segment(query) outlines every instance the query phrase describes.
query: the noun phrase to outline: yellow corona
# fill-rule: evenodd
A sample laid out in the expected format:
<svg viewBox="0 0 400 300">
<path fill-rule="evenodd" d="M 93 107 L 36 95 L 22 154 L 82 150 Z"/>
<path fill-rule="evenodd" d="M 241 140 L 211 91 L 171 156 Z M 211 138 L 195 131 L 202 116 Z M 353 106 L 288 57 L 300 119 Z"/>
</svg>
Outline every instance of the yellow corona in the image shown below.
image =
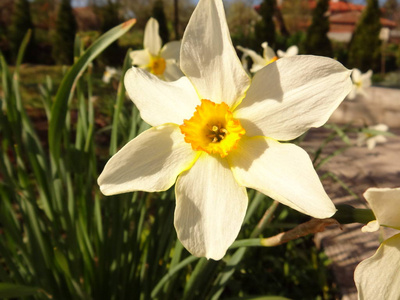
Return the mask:
<svg viewBox="0 0 400 300">
<path fill-rule="evenodd" d="M 151 60 L 149 67 L 150 68 L 150 72 L 155 75 L 161 75 L 164 73 L 166 66 L 166 62 L 164 58 L 160 57 L 152 57 Z"/>
<path fill-rule="evenodd" d="M 223 157 L 227 156 L 230 151 L 235 148 L 239 139 L 245 134 L 245 130 L 241 125 L 239 120 L 234 119 L 228 105 L 223 102 L 218 104 L 206 99 L 201 99 L 201 105 L 197 106 L 193 116 L 188 120 L 184 120 L 184 124 L 180 126 L 181 131 L 185 136 L 185 141 L 191 144 L 193 150 L 200 151 L 204 151 L 210 154 L 215 153 Z"/>
</svg>

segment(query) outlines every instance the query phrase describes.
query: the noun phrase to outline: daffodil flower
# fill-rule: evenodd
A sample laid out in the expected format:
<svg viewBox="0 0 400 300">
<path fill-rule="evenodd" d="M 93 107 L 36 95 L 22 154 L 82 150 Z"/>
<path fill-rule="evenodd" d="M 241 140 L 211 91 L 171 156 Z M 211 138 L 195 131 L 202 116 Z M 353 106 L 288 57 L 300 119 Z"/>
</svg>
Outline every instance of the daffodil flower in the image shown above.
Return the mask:
<svg viewBox="0 0 400 300">
<path fill-rule="evenodd" d="M 362 146 L 366 143 L 368 149 L 371 150 L 378 144 L 384 143 L 388 140 L 387 139 L 383 134 L 376 133 L 376 134 L 371 133 L 371 131 L 374 132 L 374 131 L 379 132 L 387 132 L 389 128 L 386 124 L 379 124 L 372 126 L 368 126 L 367 130 L 359 132 L 357 140 L 357 144 L 358 146 Z"/>
<path fill-rule="evenodd" d="M 358 94 L 368 98 L 368 95 L 364 89 L 371 86 L 371 79 L 373 72 L 372 70 L 367 71 L 366 73 L 361 73 L 360 69 L 353 69 L 352 72 L 352 76 L 353 86 L 351 91 L 347 98 L 350 100 L 355 99 L 355 98 Z"/>
<path fill-rule="evenodd" d="M 179 79 L 183 74 L 180 69 L 179 66 L 180 41 L 174 41 L 167 43 L 162 47 L 162 41 L 159 35 L 159 24 L 154 18 L 150 18 L 146 25 L 144 32 L 144 49 L 132 51 L 130 54 L 132 60 L 132 64 L 146 70 L 164 80 L 171 81 Z"/>
<path fill-rule="evenodd" d="M 109 83 L 112 77 L 113 78 L 119 78 L 121 74 L 121 72 L 115 68 L 107 66 L 103 74 L 102 82 L 103 81 L 105 83 Z"/>
<path fill-rule="evenodd" d="M 293 56 L 298 55 L 298 51 L 299 51 L 298 47 L 295 45 L 293 45 L 288 48 L 286 52 L 281 50 L 278 50 L 277 53 L 279 58 L 285 57 L 289 57 Z"/>
<path fill-rule="evenodd" d="M 182 40 L 181 55 L 181 67 L 185 76 L 174 82 L 166 82 L 138 68 L 129 69 L 125 77 L 125 85 L 130 97 L 140 111 L 142 118 L 153 127 L 138 136 L 127 144 L 109 160 L 98 180 L 102 192 L 107 195 L 139 190 L 151 192 L 168 190 L 175 182 L 176 204 L 174 222 L 179 240 L 194 256 L 203 256 L 217 260 L 222 258 L 239 233 L 248 205 L 246 187 L 255 189 L 303 213 L 319 218 L 326 218 L 335 213 L 335 207 L 325 192 L 307 153 L 298 146 L 285 142 L 296 138 L 312 127 L 323 125 L 351 89 L 350 72 L 339 63 L 329 58 L 312 56 L 300 56 L 284 58 L 261 69 L 251 80 L 242 66 L 231 41 L 222 2 L 214 0 L 200 0 L 188 24 Z"/>
<path fill-rule="evenodd" d="M 400 299 L 400 274 L 399 270 L 400 262 L 400 233 L 384 241 L 373 256 L 363 261 L 357 266 L 354 276 L 358 292 L 359 299 L 363 300 L 390 299 Z M 394 228 L 400 230 L 400 188 L 391 189 L 389 188 L 370 188 L 363 194 L 374 213 L 376 220 L 370 222 L 362 228 L 364 232 L 370 232 L 378 230 L 380 226 Z"/>
<path fill-rule="evenodd" d="M 248 56 L 252 59 L 253 63 L 250 72 L 254 73 L 258 71 L 264 67 L 265 66 L 277 60 L 278 58 L 275 53 L 273 49 L 269 47 L 267 42 L 265 42 L 261 45 L 263 49 L 263 56 L 261 56 L 254 51 L 250 49 L 246 48 L 244 48 L 241 46 L 237 46 L 237 49 L 243 52 L 242 61 L 244 68 L 247 68 L 247 64 L 246 57 Z"/>
</svg>

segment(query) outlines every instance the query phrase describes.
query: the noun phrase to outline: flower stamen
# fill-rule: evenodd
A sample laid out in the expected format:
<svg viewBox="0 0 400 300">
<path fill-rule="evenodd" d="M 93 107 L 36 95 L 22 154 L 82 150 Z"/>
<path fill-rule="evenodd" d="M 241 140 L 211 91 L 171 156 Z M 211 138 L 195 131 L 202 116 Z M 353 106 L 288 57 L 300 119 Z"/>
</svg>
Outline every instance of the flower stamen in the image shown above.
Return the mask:
<svg viewBox="0 0 400 300">
<path fill-rule="evenodd" d="M 196 110 L 192 118 L 188 120 L 184 120 L 184 124 L 180 126 L 181 131 L 185 136 L 185 141 L 191 144 L 193 149 L 197 151 L 201 150 L 210 154 L 213 153 L 218 153 L 224 158 L 231 150 L 235 148 L 238 141 L 245 132 L 239 120 L 234 119 L 232 113 L 226 103 L 217 104 L 209 100 L 201 99 L 201 105 L 196 107 Z"/>
</svg>

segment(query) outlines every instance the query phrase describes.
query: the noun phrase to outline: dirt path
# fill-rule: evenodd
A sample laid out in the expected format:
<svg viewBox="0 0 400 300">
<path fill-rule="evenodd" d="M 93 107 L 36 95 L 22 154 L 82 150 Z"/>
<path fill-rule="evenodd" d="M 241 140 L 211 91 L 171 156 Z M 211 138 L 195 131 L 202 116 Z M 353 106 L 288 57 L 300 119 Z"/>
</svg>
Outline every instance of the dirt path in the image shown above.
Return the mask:
<svg viewBox="0 0 400 300">
<path fill-rule="evenodd" d="M 324 187 L 335 204 L 348 204 L 358 208 L 367 208 L 366 202 L 362 195 L 368 187 L 400 187 L 400 90 L 393 90 L 377 88 L 373 88 L 369 91 L 375 98 L 358 98 L 353 102 L 345 101 L 332 117 L 330 122 L 345 123 L 352 121 L 356 125 L 384 123 L 390 126 L 389 130 L 398 136 L 388 138 L 386 143 L 377 145 L 374 149 L 370 150 L 365 147 L 351 147 L 341 154 L 335 157 L 322 167 L 321 173 L 332 172 L 349 187 L 358 197 L 351 196 L 340 184 L 331 179 L 323 180 Z M 321 244 L 332 263 L 333 272 L 343 300 L 357 300 L 357 293 L 353 278 L 354 270 L 360 261 L 373 255 L 378 248 L 380 239 L 389 237 L 395 233 L 392 229 L 374 233 L 361 233 L 361 225 L 351 224 L 341 228 L 333 227 L 317 235 L 315 240 Z M 321 143 L 321 139 L 327 136 L 327 131 L 323 129 L 316 129 L 311 131 L 301 145 L 305 150 L 312 151 Z M 346 145 L 341 139 L 335 139 L 324 151 L 330 153 Z M 355 143 L 356 135 L 352 135 L 351 140 Z"/>
</svg>

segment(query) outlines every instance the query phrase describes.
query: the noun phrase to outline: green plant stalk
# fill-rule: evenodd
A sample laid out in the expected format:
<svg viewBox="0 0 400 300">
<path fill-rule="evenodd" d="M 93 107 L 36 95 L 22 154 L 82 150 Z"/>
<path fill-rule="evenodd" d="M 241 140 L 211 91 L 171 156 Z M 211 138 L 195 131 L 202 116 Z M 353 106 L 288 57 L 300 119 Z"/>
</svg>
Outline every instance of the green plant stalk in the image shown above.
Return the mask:
<svg viewBox="0 0 400 300">
<path fill-rule="evenodd" d="M 56 162 L 60 154 L 60 147 L 61 137 L 59 133 L 64 126 L 69 99 L 73 93 L 77 81 L 89 64 L 94 59 L 108 46 L 128 31 L 136 22 L 135 18 L 126 22 L 113 28 L 104 34 L 90 46 L 78 60 L 73 65 L 64 78 L 58 90 L 51 112 L 51 116 L 49 128 L 49 145 L 51 153 Z"/>
</svg>

